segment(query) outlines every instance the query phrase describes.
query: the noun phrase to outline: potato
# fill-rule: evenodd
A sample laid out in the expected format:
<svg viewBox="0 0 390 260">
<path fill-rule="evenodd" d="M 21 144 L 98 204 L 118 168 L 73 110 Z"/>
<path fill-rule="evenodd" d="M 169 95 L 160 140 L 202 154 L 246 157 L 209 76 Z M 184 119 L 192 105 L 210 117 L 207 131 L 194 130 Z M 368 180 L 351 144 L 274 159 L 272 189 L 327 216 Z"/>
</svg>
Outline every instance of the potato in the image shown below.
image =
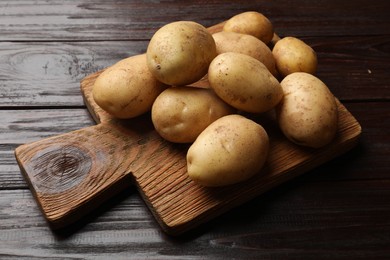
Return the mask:
<svg viewBox="0 0 390 260">
<path fill-rule="evenodd" d="M 275 110 L 280 128 L 286 137 L 296 144 L 316 148 L 322 147 L 330 143 L 335 137 L 338 127 L 338 111 L 335 98 L 326 85 L 318 78 L 310 74 L 302 72 L 296 72 L 285 77 L 281 83 L 284 94 L 284 98 L 280 103 Z"/>
<path fill-rule="evenodd" d="M 187 162 L 187 169 L 189 177 L 196 182 L 204 186 L 224 186 L 240 182 L 248 179 L 260 172 L 267 158 L 269 149 L 269 139 L 267 134 L 263 127 L 251 120 L 239 115 L 228 115 L 218 119 L 208 126 L 198 137 L 188 150 L 186 158 Z"/>
<path fill-rule="evenodd" d="M 197 81 L 203 77 L 207 72 L 209 64 L 216 55 L 216 49 L 214 40 L 212 36 L 205 27 L 197 23 L 190 21 L 178 21 L 167 24 L 159 29 L 152 37 L 148 46 L 146 54 L 148 67 L 154 76 L 160 81 L 169 85 L 186 85 Z"/>
<path fill-rule="evenodd" d="M 311 47 L 301 40 L 297 38 L 293 37 L 285 37 L 278 41 L 273 48 L 272 52 L 276 62 L 276 66 L 278 71 L 280 75 L 284 77 L 294 72 L 305 72 L 310 74 L 314 74 L 317 69 L 317 56 L 315 52 Z"/>
<path fill-rule="evenodd" d="M 177 143 L 189 143 L 194 141 L 197 137 L 207 126 L 220 117 L 233 113 L 235 110 L 223 101 L 210 89 L 204 89 L 192 87 L 180 86 L 182 87 L 172 87 L 167 89 L 158 96 L 153 105 L 151 115 L 153 124 L 157 132 L 166 140 Z"/>
<path fill-rule="evenodd" d="M 252 11 L 247 11 L 249 12 L 244 12 L 236 15 L 227 20 L 223 27 L 223 31 L 235 32 L 252 35 L 267 44 L 272 40 L 274 33 L 273 26 L 269 19 L 262 14 L 258 12 Z"/>
<path fill-rule="evenodd" d="M 261 113 L 270 110 L 278 104 L 282 97 L 283 93 L 280 85 L 276 78 L 270 73 L 263 63 L 254 58 L 244 54 L 231 52 L 227 52 L 218 55 L 210 65 L 208 73 L 208 79 L 211 87 L 217 94 L 220 98 L 230 105 L 242 111 L 254 113 Z"/>
<path fill-rule="evenodd" d="M 277 76 L 275 60 L 272 53 L 270 48 L 263 42 L 257 38 L 251 35 L 232 32 L 221 31 L 212 35 L 216 44 L 217 54 L 228 52 L 236 52 L 248 55 L 253 57 L 262 62 L 273 75 Z"/>
<path fill-rule="evenodd" d="M 102 72 L 97 78 L 92 89 L 93 100 L 104 110 L 113 116 L 121 119 L 132 118 L 140 115 L 150 110 L 156 97 L 166 88 L 166 85 L 156 80 L 154 76 L 150 72 L 146 64 L 146 54 L 140 54 L 122 60 Z"/>
</svg>

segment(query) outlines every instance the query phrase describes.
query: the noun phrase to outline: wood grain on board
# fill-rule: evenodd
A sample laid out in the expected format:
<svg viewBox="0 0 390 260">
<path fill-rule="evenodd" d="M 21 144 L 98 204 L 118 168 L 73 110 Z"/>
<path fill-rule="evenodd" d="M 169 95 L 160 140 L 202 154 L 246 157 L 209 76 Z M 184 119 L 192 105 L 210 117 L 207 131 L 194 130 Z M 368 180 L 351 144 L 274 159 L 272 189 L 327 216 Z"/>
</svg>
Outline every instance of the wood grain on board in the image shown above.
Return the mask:
<svg viewBox="0 0 390 260">
<path fill-rule="evenodd" d="M 46 218 L 54 228 L 63 227 L 73 222 L 133 182 L 136 184 L 142 196 L 163 229 L 169 234 L 179 234 L 199 225 L 249 200 L 274 187 L 303 173 L 351 149 L 356 143 L 361 132 L 361 126 L 339 101 L 339 130 L 333 143 L 321 149 L 311 149 L 299 147 L 288 141 L 278 129 L 272 115 L 262 116 L 253 119 L 262 124 L 270 135 L 270 153 L 265 167 L 253 178 L 240 184 L 219 188 L 205 188 L 191 181 L 186 174 L 186 162 L 185 157 L 187 146 L 170 143 L 160 138 L 153 128 L 149 114 L 131 120 L 118 120 L 111 117 L 94 102 L 91 96 L 91 90 L 95 79 L 101 71 L 82 79 L 81 87 L 86 104 L 93 116 L 100 124 L 21 146 L 16 149 L 16 155 L 20 166 Z"/>
</svg>

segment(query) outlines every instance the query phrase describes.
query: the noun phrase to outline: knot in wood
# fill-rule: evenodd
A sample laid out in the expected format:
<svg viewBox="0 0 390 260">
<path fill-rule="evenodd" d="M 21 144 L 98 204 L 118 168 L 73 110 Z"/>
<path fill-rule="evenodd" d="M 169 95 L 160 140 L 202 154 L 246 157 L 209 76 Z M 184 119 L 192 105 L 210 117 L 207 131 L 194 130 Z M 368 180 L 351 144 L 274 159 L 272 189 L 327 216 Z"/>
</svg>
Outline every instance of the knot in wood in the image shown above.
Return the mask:
<svg viewBox="0 0 390 260">
<path fill-rule="evenodd" d="M 48 193 L 58 193 L 69 189 L 79 184 L 89 173 L 92 167 L 92 160 L 87 152 L 75 146 L 64 146 L 58 149 L 58 146 L 51 146 L 36 154 L 31 161 L 31 165 L 33 165 L 35 173 L 33 177 L 34 179 L 33 184 L 37 192 Z"/>
</svg>

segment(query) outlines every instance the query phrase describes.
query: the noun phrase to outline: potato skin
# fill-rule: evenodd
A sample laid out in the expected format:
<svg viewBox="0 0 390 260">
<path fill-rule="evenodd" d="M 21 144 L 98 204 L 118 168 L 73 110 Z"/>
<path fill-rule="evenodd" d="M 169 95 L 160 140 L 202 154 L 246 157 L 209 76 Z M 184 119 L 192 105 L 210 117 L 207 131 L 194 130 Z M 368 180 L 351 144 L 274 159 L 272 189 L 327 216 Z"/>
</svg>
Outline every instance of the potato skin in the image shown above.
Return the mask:
<svg viewBox="0 0 390 260">
<path fill-rule="evenodd" d="M 146 54 L 147 56 L 147 63 L 150 70 L 155 77 L 162 82 L 168 85 L 187 85 L 195 82 L 202 78 L 207 72 L 209 64 L 216 55 L 215 43 L 213 38 L 206 28 L 199 24 L 191 21 L 177 21 L 165 25 L 158 30 L 152 37 L 149 43 Z"/>
<path fill-rule="evenodd" d="M 277 72 L 276 67 L 275 60 L 271 50 L 264 42 L 255 37 L 251 35 L 232 32 L 222 31 L 215 33 L 212 35 L 216 44 L 217 54 L 228 52 L 235 52 L 245 54 L 257 59 L 264 64 L 271 73 L 275 76 L 277 76 Z"/>
<path fill-rule="evenodd" d="M 124 119 L 136 117 L 150 110 L 155 99 L 167 86 L 155 79 L 155 78 L 150 72 L 146 64 L 146 54 L 140 54 L 122 60 L 103 71 L 97 78 L 92 89 L 93 100 L 104 110 L 116 118 Z"/>
<path fill-rule="evenodd" d="M 265 43 L 265 44 L 269 44 L 273 38 L 274 32 L 273 26 L 269 19 L 261 13 L 253 11 L 247 11 L 249 12 L 244 12 L 236 15 L 227 20 L 223 27 L 223 31 L 235 32 L 239 33 L 248 34 L 253 36 L 259 39 Z"/>
<path fill-rule="evenodd" d="M 316 148 L 320 148 L 330 143 L 335 137 L 338 127 L 338 113 L 337 104 L 335 98 L 326 85 L 318 78 L 310 74 L 302 72 L 297 72 L 291 74 L 284 78 L 281 84 L 284 93 L 284 97 L 275 110 L 280 128 L 286 137 L 296 144 Z"/>
<path fill-rule="evenodd" d="M 276 78 L 270 73 L 263 63 L 254 58 L 244 54 L 231 52 L 227 52 L 218 55 L 210 65 L 208 73 L 208 79 L 211 87 L 216 92 L 218 96 L 231 106 L 243 111 L 253 113 L 261 113 L 269 110 L 273 108 L 278 104 L 282 97 L 283 93 L 280 85 Z"/>
<path fill-rule="evenodd" d="M 305 72 L 311 74 L 315 74 L 317 67 L 317 56 L 315 52 L 311 47 L 301 40 L 297 38 L 293 37 L 285 37 L 278 41 L 273 48 L 272 53 L 275 59 L 277 69 L 280 75 L 284 77 L 294 72 Z"/>
<path fill-rule="evenodd" d="M 177 143 L 189 143 L 194 142 L 197 137 L 206 127 L 220 117 L 236 112 L 233 108 L 220 99 L 211 89 L 206 89 L 182 86 L 180 87 L 172 87 L 165 90 L 158 96 L 153 105 L 151 115 L 153 124 L 157 132 L 166 140 Z"/>
<path fill-rule="evenodd" d="M 191 179 L 204 186 L 212 187 L 229 185 L 244 181 L 250 178 L 260 172 L 267 158 L 269 149 L 269 139 L 267 134 L 263 127 L 253 121 L 242 116 L 236 114 L 222 117 L 211 124 L 200 134 L 196 140 L 190 147 L 186 157 L 188 174 Z"/>
</svg>

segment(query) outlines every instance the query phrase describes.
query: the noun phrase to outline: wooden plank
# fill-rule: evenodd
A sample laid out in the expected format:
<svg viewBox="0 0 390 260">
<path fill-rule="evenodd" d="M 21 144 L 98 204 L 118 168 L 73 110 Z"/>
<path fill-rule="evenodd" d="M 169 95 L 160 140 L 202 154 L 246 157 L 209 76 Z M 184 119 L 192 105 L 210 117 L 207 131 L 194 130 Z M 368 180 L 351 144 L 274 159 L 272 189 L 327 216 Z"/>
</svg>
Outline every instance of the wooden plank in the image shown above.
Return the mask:
<svg viewBox="0 0 390 260">
<path fill-rule="evenodd" d="M 244 254 L 246 258 L 285 259 L 297 258 L 318 259 L 385 259 L 390 253 L 388 246 L 390 229 L 388 222 L 390 215 L 390 206 L 388 202 L 390 197 L 389 181 L 380 180 L 325 183 L 303 183 L 298 179 L 283 185 L 235 209 L 211 222 L 178 238 L 167 238 L 161 231 L 140 197 L 131 190 L 124 192 L 107 203 L 99 211 L 95 211 L 80 223 L 65 230 L 54 232 L 49 229 L 38 209 L 29 190 L 12 190 L 0 191 L 0 230 L 0 257 L 37 259 L 52 258 L 71 258 L 94 259 L 98 258 L 133 259 L 181 259 L 189 257 L 193 259 L 202 259 L 241 258 Z"/>
<path fill-rule="evenodd" d="M 390 34 L 383 36 L 355 37 L 340 37 L 302 38 L 317 52 L 318 58 L 318 65 L 317 76 L 323 80 L 337 97 L 344 101 L 355 100 L 390 100 L 390 92 L 387 86 L 382 82 L 387 82 L 387 75 L 390 68 L 389 59 L 390 61 L 390 54 L 387 49 L 390 41 Z"/>
<path fill-rule="evenodd" d="M 24 43 L 0 42 L 0 54 L 2 61 L 0 64 L 0 95 L 1 99 L 0 103 L 0 107 L 7 107 L 28 106 L 32 107 L 53 106 L 84 106 L 79 85 L 81 79 L 90 74 L 100 70 L 122 59 L 145 51 L 146 47 L 146 42 L 125 42 L 82 42 L 54 43 L 50 42 L 44 43 Z"/>
<path fill-rule="evenodd" d="M 119 60 L 132 55 L 145 52 L 147 41 L 136 42 L 132 41 L 110 42 L 100 42 L 36 43 L 26 43 L 0 42 L 0 55 L 3 61 L 0 65 L 0 107 L 8 107 L 27 106 L 31 107 L 58 106 L 84 106 L 79 87 L 80 80 L 88 75 L 111 65 Z M 390 35 L 374 37 L 327 37 L 303 38 L 318 52 L 319 60 L 318 77 L 322 79 L 339 99 L 343 101 L 354 100 L 390 100 L 390 93 L 383 82 L 387 81 L 390 55 L 386 50 L 386 45 L 390 40 Z"/>
<path fill-rule="evenodd" d="M 0 110 L 0 117 L 2 121 L 0 128 L 2 147 L 7 146 L 11 148 L 22 143 L 36 141 L 51 136 L 57 135 L 89 126 L 93 124 L 93 121 L 91 117 L 85 109 L 58 109 L 54 110 L 44 109 L 38 109 L 34 110 Z"/>
<path fill-rule="evenodd" d="M 318 8 L 314 8 L 311 0 L 300 1 L 297 9 L 297 3 L 288 0 L 274 1 L 270 0 L 258 1 L 215 1 L 209 3 L 194 1 L 176 1 L 162 4 L 158 1 L 117 1 L 111 0 L 85 1 L 81 3 L 70 1 L 65 2 L 57 0 L 48 2 L 43 0 L 0 1 L 0 41 L 32 41 L 93 40 L 97 41 L 106 40 L 149 40 L 155 30 L 166 23 L 176 20 L 193 20 L 206 26 L 210 26 L 219 22 L 225 20 L 238 13 L 249 10 L 253 10 L 262 12 L 269 17 L 281 35 L 318 36 L 378 35 L 388 31 L 390 6 L 387 0 L 379 0 L 368 3 L 362 0 L 348 1 L 327 1 L 322 8 L 319 2 Z M 326 5 L 326 16 L 323 10 Z"/>
</svg>

